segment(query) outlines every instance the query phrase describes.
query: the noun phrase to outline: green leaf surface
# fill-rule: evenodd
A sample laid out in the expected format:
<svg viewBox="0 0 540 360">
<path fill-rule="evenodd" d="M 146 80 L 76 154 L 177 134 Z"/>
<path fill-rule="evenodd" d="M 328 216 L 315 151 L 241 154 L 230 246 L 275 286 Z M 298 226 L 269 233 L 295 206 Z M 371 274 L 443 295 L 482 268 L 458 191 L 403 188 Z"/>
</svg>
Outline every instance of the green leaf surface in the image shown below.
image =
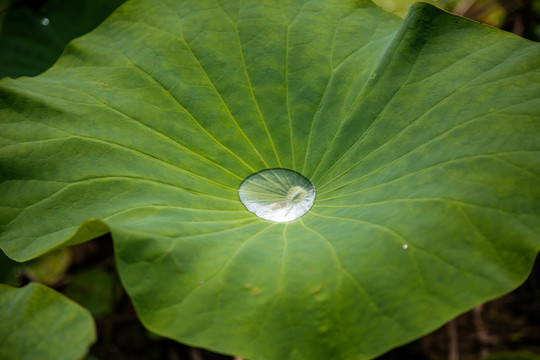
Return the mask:
<svg viewBox="0 0 540 360">
<path fill-rule="evenodd" d="M 1 248 L 11 257 L 20 261 L 112 231 L 120 276 L 144 324 L 153 332 L 186 343 L 252 359 L 367 359 L 436 329 L 452 317 L 518 286 L 527 276 L 540 246 L 539 177 L 540 45 L 447 13 L 427 4 L 417 4 L 404 22 L 366 1 L 332 0 L 214 0 L 129 1 L 93 32 L 69 44 L 57 65 L 38 78 L 0 81 L 0 148 Z M 262 220 L 244 208 L 236 191 L 245 177 L 267 168 L 290 168 L 310 179 L 318 191 L 312 210 L 298 220 L 283 224 Z"/>
<path fill-rule="evenodd" d="M 16 1 L 0 0 L 0 54 L 0 78 L 6 76 L 13 77 L 37 75 L 53 65 L 58 58 L 69 41 L 92 30 L 126 0 L 78 0 Z"/>
<path fill-rule="evenodd" d="M 0 358 L 6 360 L 32 359 L 49 360 L 75 360 L 83 358 L 89 347 L 96 339 L 94 322 L 90 314 L 83 308 L 47 287 L 36 283 L 31 283 L 23 288 L 13 288 L 0 283 Z"/>
</svg>

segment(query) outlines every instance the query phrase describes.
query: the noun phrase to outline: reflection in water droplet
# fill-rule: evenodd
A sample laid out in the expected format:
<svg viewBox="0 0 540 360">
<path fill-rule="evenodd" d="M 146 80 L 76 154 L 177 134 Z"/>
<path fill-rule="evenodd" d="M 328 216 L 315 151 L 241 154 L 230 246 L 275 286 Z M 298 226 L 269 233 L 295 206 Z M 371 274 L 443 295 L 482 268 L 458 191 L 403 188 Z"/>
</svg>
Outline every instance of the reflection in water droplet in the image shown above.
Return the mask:
<svg viewBox="0 0 540 360">
<path fill-rule="evenodd" d="M 314 185 L 306 178 L 300 174 L 294 171 L 285 169 L 267 169 L 251 175 L 242 182 L 238 190 L 240 199 L 248 210 L 263 219 L 278 222 L 288 222 L 296 219 L 307 213 L 314 203 L 316 192 Z"/>
<path fill-rule="evenodd" d="M 44 26 L 46 26 L 50 24 L 50 20 L 46 17 L 44 17 L 43 19 L 42 17 L 41 24 Z"/>
<path fill-rule="evenodd" d="M 408 249 L 408 244 L 405 244 L 401 247 L 405 250 Z"/>
</svg>

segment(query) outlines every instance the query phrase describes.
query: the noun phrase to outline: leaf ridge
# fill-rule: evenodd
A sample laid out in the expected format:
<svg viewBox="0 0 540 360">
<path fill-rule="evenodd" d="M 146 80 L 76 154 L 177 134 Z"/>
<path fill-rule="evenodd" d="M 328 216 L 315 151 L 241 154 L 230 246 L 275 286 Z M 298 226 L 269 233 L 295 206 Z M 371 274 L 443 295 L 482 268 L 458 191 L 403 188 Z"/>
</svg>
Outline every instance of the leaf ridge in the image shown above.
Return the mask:
<svg viewBox="0 0 540 360">
<path fill-rule="evenodd" d="M 443 161 L 417 170 L 397 177 L 388 181 L 360 190 L 348 193 L 332 198 L 325 198 L 318 201 L 326 201 L 346 197 L 357 194 L 377 188 L 388 184 L 423 172 L 434 168 L 439 166 L 470 159 L 485 158 L 490 158 L 494 155 L 508 153 L 539 152 L 537 151 L 509 151 L 507 152 L 502 152 L 490 154 L 469 155 L 459 158 L 455 158 Z"/>
<path fill-rule="evenodd" d="M 371 42 L 375 35 L 375 31 L 373 34 L 371 39 L 365 44 L 348 55 L 343 59 L 342 59 L 338 65 L 334 67 L 332 64 L 332 54 L 334 46 L 335 38 L 339 25 L 335 30 L 334 37 L 332 41 L 332 48 L 330 58 L 332 71 L 325 86 L 325 88 L 318 105 L 314 116 L 311 125 L 310 130 L 306 147 L 306 151 L 302 173 L 306 172 L 305 171 L 308 160 L 310 147 L 313 135 L 314 125 L 318 118 L 320 113 L 327 101 L 328 94 L 328 90 L 331 84 L 334 79 L 335 74 L 340 70 L 342 66 L 347 63 L 350 58 L 359 52 L 363 49 L 372 44 Z M 341 126 L 342 118 L 340 117 L 338 126 L 334 135 L 338 132 Z M 393 34 L 391 34 L 376 40 L 377 41 L 383 40 L 393 36 Z M 340 23 L 341 21 L 344 19 L 340 19 Z"/>
<path fill-rule="evenodd" d="M 293 129 L 291 116 L 290 109 L 290 103 L 289 99 L 290 95 L 289 90 L 289 45 L 290 29 L 290 25 L 287 23 L 286 43 L 285 48 L 286 55 L 285 53 L 285 93 L 287 114 L 289 126 L 289 131 L 290 143 L 292 155 L 292 167 L 295 171 L 296 169 L 295 153 L 294 140 Z M 286 16 L 283 13 L 283 9 L 281 9 L 284 17 Z"/>
<path fill-rule="evenodd" d="M 483 114 L 464 121 L 452 127 L 450 127 L 438 134 L 427 142 L 422 143 L 418 146 L 410 150 L 391 161 L 371 171 L 363 176 L 341 186 L 342 187 L 361 180 L 370 175 L 389 166 L 421 148 L 430 144 L 437 139 L 446 135 L 450 132 L 468 125 L 477 121 L 483 121 L 485 116 L 492 115 L 492 113 L 486 113 L 488 114 Z M 385 146 L 389 141 L 401 135 L 406 129 L 403 129 L 391 139 L 375 149 L 364 158 L 351 166 L 349 169 L 330 181 L 319 186 L 319 190 L 323 188 L 352 170 L 359 165 L 373 153 L 380 148 Z M 507 108 L 512 107 L 519 104 L 513 104 L 497 110 L 498 112 Z M 336 189 L 333 189 L 320 194 L 324 194 L 332 191 Z M 531 100 L 527 100 L 521 103 L 525 103 Z M 412 125 L 411 123 L 407 128 Z"/>
<path fill-rule="evenodd" d="M 184 44 L 193 58 L 204 75 L 210 86 L 217 96 L 224 107 L 227 113 L 242 136 L 248 143 L 265 165 L 268 166 L 260 153 L 236 120 L 227 104 L 224 100 L 220 93 L 217 89 L 214 83 L 210 78 L 207 72 L 200 62 L 194 51 L 192 47 L 183 34 L 179 36 L 157 27 L 146 22 L 139 22 L 141 24 L 161 32 L 170 36 L 178 40 Z"/>
<path fill-rule="evenodd" d="M 461 200 L 451 198 L 435 197 L 423 197 L 421 198 L 404 198 L 390 199 L 382 201 L 378 201 L 366 203 L 356 204 L 334 205 L 317 205 L 317 208 L 347 208 L 368 207 L 368 206 L 388 204 L 398 202 L 412 202 L 433 201 L 447 203 L 452 203 L 467 207 L 475 207 L 489 210 L 494 211 L 501 212 L 515 216 L 516 215 L 525 215 L 540 218 L 540 216 L 535 214 L 519 212 L 519 213 L 510 211 L 505 209 L 492 207 L 486 205 L 476 204 L 468 202 Z"/>
<path fill-rule="evenodd" d="M 149 158 L 161 163 L 166 166 L 185 174 L 199 179 L 220 187 L 235 190 L 227 185 L 221 184 L 185 169 L 158 158 L 145 152 L 140 151 L 124 145 L 107 140 L 87 136 L 79 135 L 73 135 L 73 138 L 79 138 L 102 143 L 110 145 L 112 147 L 117 147 L 122 149 L 126 149 L 127 151 L 132 152 L 138 155 Z"/>
<path fill-rule="evenodd" d="M 290 22 L 289 21 L 284 13 L 283 6 L 280 6 L 281 13 L 284 19 L 287 24 L 287 28 L 285 46 L 285 95 L 287 114 L 289 126 L 289 132 L 291 152 L 292 166 L 293 169 L 296 170 L 296 156 L 294 136 L 293 129 L 293 124 L 291 116 L 290 107 L 289 75 L 289 52 L 290 48 L 289 44 L 290 36 L 290 30 L 292 26 L 297 20 L 299 16 L 305 9 L 306 5 L 313 1 L 305 1 L 299 11 L 298 11 Z"/>
<path fill-rule="evenodd" d="M 410 85 L 409 79 L 414 69 L 414 64 L 410 67 L 407 79 L 402 84 L 399 88 L 385 104 L 376 117 L 362 135 L 353 145 L 349 147 L 347 151 L 336 160 L 333 164 L 321 177 L 321 182 L 325 176 L 331 172 L 333 168 L 337 165 L 362 142 L 380 119 L 382 115 L 392 101 L 399 93 L 403 92 L 407 85 Z M 398 137 L 418 121 L 423 119 L 425 115 L 430 113 L 444 103 L 459 91 L 466 87 L 473 81 L 486 75 L 489 72 L 481 72 L 476 76 L 475 76 L 468 81 L 462 84 L 441 99 L 435 104 L 421 114 L 415 119 L 391 138 L 364 157 L 356 164 L 351 167 L 352 168 L 359 164 L 377 150 L 383 147 L 395 138 Z M 489 71 L 492 71 L 505 62 L 505 61 L 513 55 L 509 54 L 506 58 L 502 59 L 499 63 L 493 66 Z M 345 174 L 345 172 L 323 183 L 322 187 L 334 181 Z M 457 60 L 454 64 L 458 63 L 466 58 L 475 54 L 474 52 L 464 57 Z M 418 54 L 416 58 L 420 57 L 422 49 Z"/>
<path fill-rule="evenodd" d="M 178 146 L 183 150 L 207 162 L 225 172 L 239 179 L 239 180 L 243 180 L 243 178 L 223 167 L 216 162 L 205 156 L 193 150 L 152 127 L 147 125 L 141 121 L 130 116 L 111 105 L 106 103 L 101 99 L 94 96 L 84 91 L 73 88 L 63 83 L 63 86 L 91 97 L 95 100 L 104 105 L 104 107 L 109 109 L 123 117 L 129 120 L 150 131 L 156 135 Z"/>
<path fill-rule="evenodd" d="M 21 214 L 30 209 L 56 196 L 60 193 L 65 191 L 71 187 L 74 186 L 80 185 L 81 183 L 85 183 L 97 181 L 107 181 L 113 178 L 123 179 L 125 178 L 132 179 L 131 177 L 123 176 L 118 176 L 112 177 L 108 177 L 90 178 L 82 180 L 71 182 L 65 182 L 66 185 L 58 190 L 34 203 L 26 206 L 14 217 L 5 225 L 5 229 L 6 228 L 19 218 Z M 237 203 L 237 201 L 229 199 L 219 197 L 208 194 L 201 193 L 197 193 L 198 196 L 202 196 Z M 140 181 L 151 182 L 176 188 L 177 189 L 181 188 L 179 186 L 175 186 L 157 181 L 149 179 L 138 180 Z M 188 192 L 193 192 L 192 190 L 182 189 Z"/>
<path fill-rule="evenodd" d="M 245 243 L 250 241 L 276 224 L 269 224 L 268 226 L 257 232 L 245 240 L 241 242 L 237 249 L 226 259 L 223 265 L 202 281 L 205 281 L 193 290 L 186 294 L 180 301 L 165 307 L 161 307 L 159 311 L 164 311 L 173 308 L 179 308 L 185 303 L 187 299 L 194 295 L 197 291 L 208 285 L 211 279 L 218 275 L 222 275 L 225 270 L 230 262 L 230 261 L 239 251 L 245 244 Z M 225 232 L 228 232 L 232 230 L 236 231 L 239 229 L 244 228 L 252 224 L 257 222 L 257 220 L 247 224 L 245 224 L 239 227 L 231 228 L 224 230 L 211 233 L 213 234 Z M 183 240 L 189 238 L 208 235 L 208 233 L 201 234 L 179 237 Z M 177 242 L 172 242 L 168 249 L 164 252 L 170 252 L 176 245 L 177 247 Z M 221 303 L 220 299 L 221 297 L 221 292 L 219 292 L 218 299 L 218 303 Z M 220 281 L 223 281 L 222 277 Z M 217 288 L 221 290 L 221 287 Z"/>
<path fill-rule="evenodd" d="M 275 144 L 270 133 L 266 122 L 263 116 L 258 103 L 256 99 L 249 74 L 247 68 L 245 61 L 237 23 L 235 23 L 235 30 L 241 61 L 243 65 L 243 68 L 250 92 L 251 97 L 253 101 L 257 111 L 259 119 L 260 119 L 266 134 L 269 140 L 275 156 L 278 163 L 279 167 L 283 166 L 279 157 L 276 150 Z M 269 167 L 267 163 L 261 158 L 268 168 Z"/>
<path fill-rule="evenodd" d="M 176 98 L 172 95 L 168 89 L 150 74 L 145 70 L 135 63 L 126 55 L 115 48 L 110 48 L 123 56 L 131 64 L 133 69 L 137 70 L 151 80 L 162 89 L 169 98 L 175 102 L 184 113 L 188 115 L 191 120 L 202 130 L 207 137 L 208 137 L 219 146 L 234 157 L 252 171 L 255 172 L 255 170 L 240 157 L 234 152 L 214 137 Z"/>
<path fill-rule="evenodd" d="M 258 323 L 259 325 L 256 330 L 255 334 L 250 342 L 243 347 L 248 348 L 254 343 L 256 343 L 261 334 L 261 332 L 269 318 L 272 311 L 280 298 L 283 300 L 283 304 L 285 308 L 288 322 L 289 322 L 289 327 L 292 328 L 296 326 L 292 321 L 290 315 L 290 310 L 283 296 L 281 287 L 283 282 L 283 276 L 284 272 L 283 270 L 288 244 L 286 232 L 288 227 L 288 223 L 285 223 L 283 227 L 283 248 L 280 265 L 278 279 L 278 287 L 272 301 L 269 306 L 268 310 L 266 311 L 263 319 Z"/>
<path fill-rule="evenodd" d="M 91 141 L 100 142 L 117 148 L 125 149 L 138 155 L 152 159 L 167 166 L 186 174 L 203 180 L 218 186 L 230 189 L 234 189 L 226 185 L 221 184 L 192 172 L 149 154 L 119 143 L 114 142 L 109 140 L 101 139 L 83 135 L 76 135 L 50 124 L 45 124 L 48 126 L 59 131 L 71 135 L 60 138 L 53 138 L 41 140 L 41 141 L 45 141 L 65 140 L 71 138 L 76 138 L 85 139 Z M 42 124 L 24 115 L 15 109 L 14 109 L 8 104 L 5 105 L 12 111 L 24 117 L 27 121 L 35 123 Z M 46 94 L 35 93 L 34 91 L 27 89 L 28 92 L 38 95 L 58 99 Z M 17 144 L 4 146 L 3 148 L 10 146 L 16 146 L 20 144 Z M 31 141 L 27 143 L 37 142 L 39 141 Z"/>
</svg>

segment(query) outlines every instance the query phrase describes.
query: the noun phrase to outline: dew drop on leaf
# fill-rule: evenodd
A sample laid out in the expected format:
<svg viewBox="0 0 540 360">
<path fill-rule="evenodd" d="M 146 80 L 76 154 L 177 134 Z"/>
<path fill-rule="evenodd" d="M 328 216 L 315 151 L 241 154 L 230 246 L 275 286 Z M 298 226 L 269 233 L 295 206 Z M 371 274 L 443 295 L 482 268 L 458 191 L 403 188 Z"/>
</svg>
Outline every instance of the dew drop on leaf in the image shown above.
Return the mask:
<svg viewBox="0 0 540 360">
<path fill-rule="evenodd" d="M 292 221 L 300 217 L 309 211 L 315 201 L 316 191 L 314 185 L 306 178 L 300 174 L 294 171 L 286 169 L 267 169 L 251 175 L 242 182 L 238 190 L 240 199 L 248 210 L 263 219 L 278 222 L 287 222 Z"/>
<path fill-rule="evenodd" d="M 43 19 L 42 17 L 41 24 L 44 26 L 48 26 L 50 24 L 50 20 L 46 17 L 44 17 Z"/>
</svg>

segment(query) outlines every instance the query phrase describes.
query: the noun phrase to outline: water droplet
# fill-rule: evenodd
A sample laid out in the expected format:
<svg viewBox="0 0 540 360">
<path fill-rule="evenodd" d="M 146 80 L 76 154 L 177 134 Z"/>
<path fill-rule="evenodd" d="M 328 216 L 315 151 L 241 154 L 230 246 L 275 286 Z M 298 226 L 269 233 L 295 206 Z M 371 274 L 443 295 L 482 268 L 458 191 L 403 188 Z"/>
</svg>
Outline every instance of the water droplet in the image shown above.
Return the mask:
<svg viewBox="0 0 540 360">
<path fill-rule="evenodd" d="M 44 26 L 48 26 L 50 24 L 50 20 L 46 17 L 44 17 L 43 19 L 42 17 L 41 24 Z"/>
<path fill-rule="evenodd" d="M 240 199 L 248 210 L 263 219 L 278 222 L 287 222 L 295 220 L 308 212 L 314 203 L 316 192 L 314 185 L 306 178 L 300 174 L 294 171 L 285 169 L 267 169 L 251 175 L 242 182 L 238 190 Z"/>
<path fill-rule="evenodd" d="M 401 247 L 405 250 L 408 249 L 408 244 L 405 244 Z"/>
</svg>

